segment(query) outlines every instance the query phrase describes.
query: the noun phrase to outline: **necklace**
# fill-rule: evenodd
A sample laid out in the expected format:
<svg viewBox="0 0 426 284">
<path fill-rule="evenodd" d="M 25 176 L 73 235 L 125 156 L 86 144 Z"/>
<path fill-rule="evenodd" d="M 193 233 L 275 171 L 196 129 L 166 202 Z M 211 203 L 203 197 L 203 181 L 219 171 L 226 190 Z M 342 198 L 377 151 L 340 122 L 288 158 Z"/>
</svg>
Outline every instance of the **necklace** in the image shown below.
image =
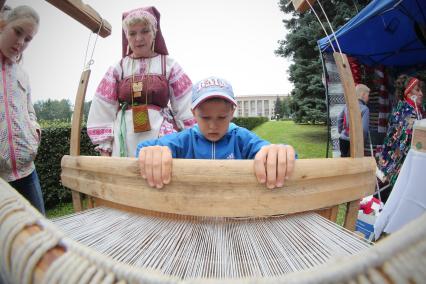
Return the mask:
<svg viewBox="0 0 426 284">
<path fill-rule="evenodd" d="M 149 72 L 151 63 L 151 58 L 149 58 L 144 72 L 140 80 L 135 81 L 135 72 L 133 72 L 134 59 L 132 59 L 132 92 L 131 96 L 132 100 L 132 115 L 134 131 L 135 133 L 147 131 L 151 130 L 149 118 L 148 107 L 148 92 L 147 87 L 149 86 L 145 86 L 145 104 L 140 104 L 134 103 L 134 98 L 142 97 L 143 87 L 143 81 L 145 81 L 145 84 L 148 85 L 148 81 L 149 77 L 144 80 L 146 76 Z"/>
<path fill-rule="evenodd" d="M 132 72 L 132 106 L 133 104 L 133 98 L 136 98 L 141 97 L 143 90 L 143 80 L 144 78 L 149 72 L 152 58 L 148 58 L 148 63 L 147 61 L 146 67 L 139 82 L 135 80 L 134 64 L 135 59 L 133 57 L 132 60 L 132 64 L 131 68 Z M 145 92 L 145 102 L 147 102 L 147 92 Z"/>
</svg>

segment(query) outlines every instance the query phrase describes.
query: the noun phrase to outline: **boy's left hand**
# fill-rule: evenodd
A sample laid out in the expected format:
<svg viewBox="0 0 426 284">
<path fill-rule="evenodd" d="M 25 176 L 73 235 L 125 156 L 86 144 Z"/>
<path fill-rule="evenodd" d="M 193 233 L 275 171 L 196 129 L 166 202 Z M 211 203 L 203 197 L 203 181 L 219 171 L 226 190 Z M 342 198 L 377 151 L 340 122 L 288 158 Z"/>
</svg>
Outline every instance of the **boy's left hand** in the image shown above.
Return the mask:
<svg viewBox="0 0 426 284">
<path fill-rule="evenodd" d="M 262 147 L 260 151 L 256 155 L 254 159 L 254 168 L 256 177 L 259 183 L 265 184 L 270 189 L 277 187 L 282 187 L 284 184 L 284 180 L 289 178 L 293 172 L 294 168 L 295 158 L 295 151 L 293 147 L 289 145 L 280 145 L 273 144 L 266 146 Z"/>
</svg>

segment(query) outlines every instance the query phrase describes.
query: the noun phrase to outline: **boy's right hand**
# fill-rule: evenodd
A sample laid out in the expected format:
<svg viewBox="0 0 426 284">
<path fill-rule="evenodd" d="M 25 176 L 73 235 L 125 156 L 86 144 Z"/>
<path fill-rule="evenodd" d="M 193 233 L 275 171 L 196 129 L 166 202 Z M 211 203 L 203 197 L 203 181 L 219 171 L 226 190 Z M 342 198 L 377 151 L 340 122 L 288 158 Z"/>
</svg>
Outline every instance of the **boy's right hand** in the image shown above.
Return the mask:
<svg viewBox="0 0 426 284">
<path fill-rule="evenodd" d="M 170 149 L 166 146 L 149 146 L 141 149 L 139 155 L 139 159 L 140 171 L 142 178 L 146 179 L 148 183 L 151 187 L 162 188 L 166 184 L 170 183 L 171 179 L 172 163 L 172 154 Z"/>
</svg>

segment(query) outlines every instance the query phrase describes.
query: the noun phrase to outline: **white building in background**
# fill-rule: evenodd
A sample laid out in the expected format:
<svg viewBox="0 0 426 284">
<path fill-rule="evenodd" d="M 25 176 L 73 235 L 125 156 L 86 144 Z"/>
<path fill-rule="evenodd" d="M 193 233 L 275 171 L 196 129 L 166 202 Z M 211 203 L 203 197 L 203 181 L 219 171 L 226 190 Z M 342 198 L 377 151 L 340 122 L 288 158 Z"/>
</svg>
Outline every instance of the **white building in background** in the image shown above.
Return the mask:
<svg viewBox="0 0 426 284">
<path fill-rule="evenodd" d="M 235 117 L 257 117 L 261 116 L 266 117 L 269 119 L 275 115 L 274 111 L 275 107 L 275 103 L 278 96 L 281 100 L 288 95 L 278 94 L 273 95 L 255 95 L 237 96 L 235 97 L 238 105 L 236 110 L 234 114 Z"/>
</svg>

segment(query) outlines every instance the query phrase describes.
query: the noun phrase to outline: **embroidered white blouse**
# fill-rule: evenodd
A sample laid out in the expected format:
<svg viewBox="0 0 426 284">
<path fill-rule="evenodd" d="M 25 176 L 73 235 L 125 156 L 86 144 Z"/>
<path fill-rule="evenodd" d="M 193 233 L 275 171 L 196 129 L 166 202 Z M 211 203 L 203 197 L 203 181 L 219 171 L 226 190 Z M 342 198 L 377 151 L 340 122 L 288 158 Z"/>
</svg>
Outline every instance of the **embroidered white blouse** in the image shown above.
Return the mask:
<svg viewBox="0 0 426 284">
<path fill-rule="evenodd" d="M 31 100 L 31 93 L 28 76 L 19 64 L 10 61 L 6 58 L 0 55 L 1 62 L 0 89 L 0 177 L 8 181 L 14 181 L 25 177 L 32 173 L 35 169 L 34 160 L 36 156 L 39 144 L 39 135 L 40 127 L 37 122 L 35 112 Z"/>
<path fill-rule="evenodd" d="M 114 66 L 110 67 L 98 86 L 90 108 L 88 120 L 87 124 L 88 134 L 92 142 L 97 145 L 96 149 L 103 151 L 108 151 L 112 152 L 112 156 L 120 156 L 120 144 L 119 139 L 120 131 L 123 131 L 123 125 L 121 122 L 122 113 L 118 99 L 118 86 L 121 79 L 130 76 L 140 74 L 163 74 L 162 69 L 161 55 L 151 58 L 132 59 L 128 56 L 124 58 Z M 168 55 L 166 58 L 166 76 L 169 86 L 169 105 L 174 114 L 174 118 L 179 127 L 184 128 L 192 127 L 195 123 L 190 107 L 191 107 L 192 83 L 190 79 L 184 72 L 180 65 Z M 126 110 L 124 115 L 125 129 L 125 144 L 127 156 L 134 157 L 136 153 L 136 147 L 139 142 L 160 137 L 167 134 L 175 132 L 170 114 L 168 108 L 163 109 L 154 105 L 148 105 L 148 112 L 151 129 L 151 131 L 135 133 L 133 129 L 132 113 L 131 109 Z"/>
</svg>

